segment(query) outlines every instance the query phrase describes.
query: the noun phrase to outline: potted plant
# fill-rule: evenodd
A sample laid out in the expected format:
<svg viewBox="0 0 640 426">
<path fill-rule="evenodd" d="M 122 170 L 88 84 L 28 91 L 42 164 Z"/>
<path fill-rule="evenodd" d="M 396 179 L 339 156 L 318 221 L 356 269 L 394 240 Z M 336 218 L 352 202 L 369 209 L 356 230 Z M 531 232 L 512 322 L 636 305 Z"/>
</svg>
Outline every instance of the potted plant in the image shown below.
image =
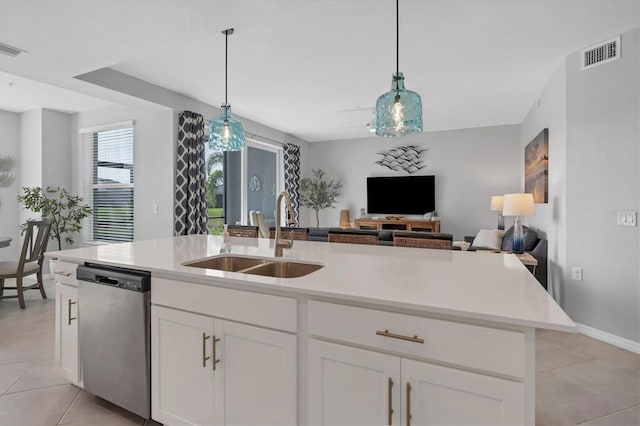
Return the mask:
<svg viewBox="0 0 640 426">
<path fill-rule="evenodd" d="M 23 194 L 18 196 L 18 200 L 25 208 L 41 215 L 42 219 L 50 221 L 51 225 L 50 238 L 57 241 L 58 250 L 62 250 L 62 239 L 69 244 L 74 244 L 73 234 L 78 232 L 82 229 L 81 221 L 92 214 L 92 210 L 88 205 L 84 204 L 81 197 L 70 194 L 63 188 L 58 187 L 54 188 L 48 187 L 44 191 L 39 187 L 22 187 Z"/>
<path fill-rule="evenodd" d="M 343 184 L 339 181 L 324 181 L 325 172 L 319 169 L 317 170 L 312 170 L 314 177 L 302 179 L 299 200 L 301 205 L 315 210 L 316 220 L 316 227 L 319 227 L 319 211 L 329 207 L 334 207 L 336 199 L 340 194 Z"/>
</svg>

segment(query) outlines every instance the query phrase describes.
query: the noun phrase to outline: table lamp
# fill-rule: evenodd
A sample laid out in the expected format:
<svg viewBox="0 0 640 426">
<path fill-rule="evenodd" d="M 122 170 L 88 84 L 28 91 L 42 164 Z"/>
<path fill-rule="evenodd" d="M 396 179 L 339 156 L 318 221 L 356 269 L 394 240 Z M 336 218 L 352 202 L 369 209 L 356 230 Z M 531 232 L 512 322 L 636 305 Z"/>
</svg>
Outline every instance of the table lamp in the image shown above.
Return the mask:
<svg viewBox="0 0 640 426">
<path fill-rule="evenodd" d="M 504 197 L 503 195 L 491 196 L 491 200 L 490 211 L 498 211 L 498 221 L 497 230 L 504 230 L 504 219 L 502 214 Z"/>
<path fill-rule="evenodd" d="M 522 216 L 530 216 L 535 214 L 535 207 L 533 197 L 533 195 L 529 193 L 515 193 L 513 194 L 505 194 L 504 197 L 502 214 L 505 216 L 515 216 L 513 240 L 513 252 L 519 254 L 524 253 L 524 241 L 522 223 Z"/>
</svg>

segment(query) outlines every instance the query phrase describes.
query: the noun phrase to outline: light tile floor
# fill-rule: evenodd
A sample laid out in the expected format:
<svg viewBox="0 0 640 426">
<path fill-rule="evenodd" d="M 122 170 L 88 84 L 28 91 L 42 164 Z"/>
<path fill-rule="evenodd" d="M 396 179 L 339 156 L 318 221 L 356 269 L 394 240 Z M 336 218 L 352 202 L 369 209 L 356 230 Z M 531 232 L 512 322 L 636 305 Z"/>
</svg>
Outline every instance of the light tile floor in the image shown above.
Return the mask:
<svg viewBox="0 0 640 426">
<path fill-rule="evenodd" d="M 0 300 L 0 425 L 145 425 L 145 420 L 69 384 L 56 369 L 54 363 L 54 300 L 55 288 L 52 282 L 46 282 L 46 288 L 50 299 L 42 300 L 37 291 L 26 292 L 27 310 L 19 310 L 16 299 Z M 567 425 L 640 426 L 640 356 L 582 335 L 539 330 L 536 341 L 536 425 Z M 156 422 L 146 421 L 150 425 Z"/>
</svg>

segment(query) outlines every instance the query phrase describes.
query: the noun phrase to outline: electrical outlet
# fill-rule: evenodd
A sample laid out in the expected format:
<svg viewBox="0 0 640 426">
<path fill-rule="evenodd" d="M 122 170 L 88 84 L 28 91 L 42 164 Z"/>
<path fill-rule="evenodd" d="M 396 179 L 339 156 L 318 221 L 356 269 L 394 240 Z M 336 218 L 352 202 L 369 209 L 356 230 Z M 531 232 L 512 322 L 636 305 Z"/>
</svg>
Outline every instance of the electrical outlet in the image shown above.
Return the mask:
<svg viewBox="0 0 640 426">
<path fill-rule="evenodd" d="M 637 211 L 617 211 L 617 225 L 622 226 L 637 226 Z"/>
<path fill-rule="evenodd" d="M 572 278 L 573 280 L 582 281 L 583 277 L 583 269 L 580 267 L 573 267 L 572 270 Z"/>
</svg>

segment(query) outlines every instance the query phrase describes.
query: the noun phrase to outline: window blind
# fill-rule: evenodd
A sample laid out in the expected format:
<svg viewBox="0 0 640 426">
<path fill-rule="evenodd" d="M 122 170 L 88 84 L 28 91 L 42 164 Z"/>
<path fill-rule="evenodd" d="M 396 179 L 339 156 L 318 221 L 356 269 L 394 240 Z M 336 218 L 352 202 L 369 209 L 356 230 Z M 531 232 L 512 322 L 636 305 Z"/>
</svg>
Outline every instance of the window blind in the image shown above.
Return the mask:
<svg viewBox="0 0 640 426">
<path fill-rule="evenodd" d="M 133 127 L 122 128 L 84 133 L 83 138 L 84 164 L 85 170 L 83 174 L 83 189 L 85 201 L 90 202 L 93 209 L 93 215 L 85 231 L 85 239 L 96 241 L 123 242 L 134 240 L 134 174 L 133 151 Z"/>
</svg>

